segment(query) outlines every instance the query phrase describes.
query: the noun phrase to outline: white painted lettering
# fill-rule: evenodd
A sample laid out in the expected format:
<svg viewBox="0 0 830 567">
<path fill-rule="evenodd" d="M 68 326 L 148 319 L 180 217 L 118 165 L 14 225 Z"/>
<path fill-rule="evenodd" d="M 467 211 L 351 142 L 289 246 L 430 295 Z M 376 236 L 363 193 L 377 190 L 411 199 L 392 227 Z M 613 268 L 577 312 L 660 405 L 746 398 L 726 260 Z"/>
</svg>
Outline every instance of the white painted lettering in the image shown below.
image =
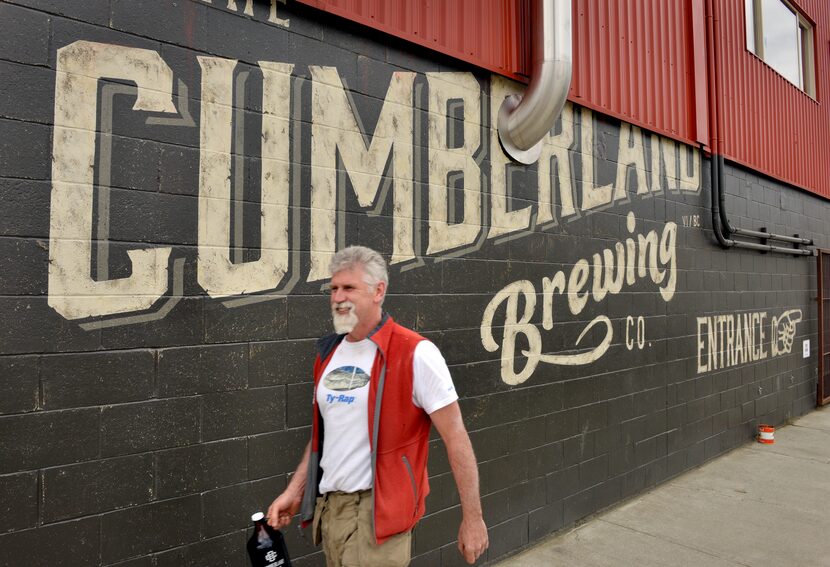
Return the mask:
<svg viewBox="0 0 830 567">
<path fill-rule="evenodd" d="M 50 220 L 48 291 L 48 304 L 67 319 L 79 319 L 149 309 L 165 292 L 168 285 L 168 261 L 171 251 L 169 247 L 134 249 L 127 252 L 131 262 L 131 275 L 125 278 L 96 281 L 90 275 L 92 247 L 93 211 L 98 81 L 102 78 L 116 78 L 134 82 L 138 86 L 133 111 L 176 113 L 173 97 L 173 72 L 155 51 L 83 41 L 78 41 L 57 50 Z"/>
</svg>

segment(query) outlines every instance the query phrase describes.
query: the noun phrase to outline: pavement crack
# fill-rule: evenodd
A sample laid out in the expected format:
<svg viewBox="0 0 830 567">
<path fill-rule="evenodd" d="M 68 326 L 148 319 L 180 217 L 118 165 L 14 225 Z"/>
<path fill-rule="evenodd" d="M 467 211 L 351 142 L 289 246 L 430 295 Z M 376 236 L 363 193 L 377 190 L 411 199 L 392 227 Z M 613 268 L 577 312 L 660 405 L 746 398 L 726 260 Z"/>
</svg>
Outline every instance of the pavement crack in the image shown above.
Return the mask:
<svg viewBox="0 0 830 567">
<path fill-rule="evenodd" d="M 629 531 L 650 537 L 655 539 L 659 539 L 689 550 L 694 551 L 719 560 L 729 562 L 744 567 L 754 567 L 750 564 L 741 562 L 734 559 L 722 556 L 711 552 L 668 537 L 662 536 L 638 529 L 602 518 L 599 518 L 598 521 L 605 522 Z"/>
</svg>

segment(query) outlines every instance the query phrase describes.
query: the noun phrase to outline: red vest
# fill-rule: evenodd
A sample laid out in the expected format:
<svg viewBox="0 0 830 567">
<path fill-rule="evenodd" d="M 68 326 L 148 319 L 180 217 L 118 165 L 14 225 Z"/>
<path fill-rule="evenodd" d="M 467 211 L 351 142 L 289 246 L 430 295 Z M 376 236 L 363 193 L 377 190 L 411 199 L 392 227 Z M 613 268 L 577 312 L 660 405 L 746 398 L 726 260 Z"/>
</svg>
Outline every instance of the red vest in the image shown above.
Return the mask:
<svg viewBox="0 0 830 567">
<path fill-rule="evenodd" d="M 371 451 L 373 482 L 373 513 L 376 542 L 380 544 L 390 537 L 412 529 L 425 512 L 425 498 L 429 491 L 427 472 L 428 444 L 431 421 L 427 413 L 412 403 L 413 379 L 413 358 L 416 345 L 425 338 L 397 324 L 385 314 L 380 324 L 368 337 L 378 348 L 371 373 L 368 402 L 368 429 Z M 314 386 L 311 452 L 307 482 L 301 515 L 305 525 L 312 519 L 314 501 L 318 493 L 321 472 L 319 466 L 323 443 L 323 423 L 316 401 L 316 389 L 322 374 L 342 337 L 324 338 L 317 345 L 321 347 L 314 366 Z"/>
</svg>

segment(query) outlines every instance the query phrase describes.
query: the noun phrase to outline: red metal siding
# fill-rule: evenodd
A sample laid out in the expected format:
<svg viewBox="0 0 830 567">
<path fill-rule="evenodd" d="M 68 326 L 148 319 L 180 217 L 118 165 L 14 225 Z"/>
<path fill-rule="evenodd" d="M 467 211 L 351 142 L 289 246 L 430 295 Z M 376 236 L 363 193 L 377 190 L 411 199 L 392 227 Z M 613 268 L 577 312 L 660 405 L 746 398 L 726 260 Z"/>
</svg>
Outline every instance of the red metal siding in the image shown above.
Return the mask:
<svg viewBox="0 0 830 567">
<path fill-rule="evenodd" d="M 817 101 L 812 99 L 751 53 L 746 48 L 743 1 L 734 0 L 729 2 L 714 2 L 715 26 L 719 39 L 717 62 L 719 69 L 719 102 L 722 118 L 720 152 L 726 157 L 776 178 L 830 198 L 830 144 L 827 139 L 830 132 L 830 110 L 826 98 L 830 90 L 830 61 L 828 57 L 828 42 L 830 38 L 830 3 L 826 0 L 800 0 L 794 2 L 815 25 L 814 35 Z"/>
<path fill-rule="evenodd" d="M 530 7 L 529 0 L 297 0 L 302 3 L 360 23 L 473 64 L 496 73 L 526 82 L 529 63 L 529 39 L 526 35 Z"/>
<path fill-rule="evenodd" d="M 576 103 L 704 149 L 710 149 L 708 85 L 714 71 L 705 58 L 705 4 L 712 2 L 719 44 L 716 58 L 718 99 L 721 118 L 719 142 L 711 147 L 730 159 L 781 180 L 830 198 L 830 144 L 825 139 L 830 131 L 830 107 L 819 103 L 830 92 L 829 55 L 830 0 L 797 0 L 793 2 L 815 24 L 816 89 L 818 102 L 801 92 L 745 48 L 744 0 L 573 0 L 574 70 L 569 99 Z M 306 4 L 361 23 L 509 77 L 525 81 L 530 67 L 528 21 L 531 0 L 298 0 Z"/>
<path fill-rule="evenodd" d="M 615 0 L 573 0 L 574 73 L 569 100 L 688 143 L 707 142 L 697 130 L 693 81 L 692 29 L 689 0 L 640 0 L 628 3 Z M 474 64 L 479 67 L 525 82 L 530 63 L 529 24 L 530 0 L 298 0 L 303 3 L 349 19 Z"/>
<path fill-rule="evenodd" d="M 616 0 L 575 1 L 573 5 L 574 25 L 574 60 L 573 79 L 569 99 L 582 105 L 691 144 L 706 143 L 706 131 L 698 132 L 694 77 L 695 63 L 693 47 L 692 2 L 672 0 L 620 2 Z"/>
</svg>

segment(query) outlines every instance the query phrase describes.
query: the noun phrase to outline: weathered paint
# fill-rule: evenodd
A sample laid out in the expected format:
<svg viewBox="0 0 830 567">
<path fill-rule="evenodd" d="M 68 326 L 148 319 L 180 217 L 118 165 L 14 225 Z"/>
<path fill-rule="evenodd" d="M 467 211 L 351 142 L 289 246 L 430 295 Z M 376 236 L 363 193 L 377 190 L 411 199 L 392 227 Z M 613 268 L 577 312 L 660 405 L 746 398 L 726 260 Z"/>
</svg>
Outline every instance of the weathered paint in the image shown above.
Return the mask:
<svg viewBox="0 0 830 567">
<path fill-rule="evenodd" d="M 87 2 L 0 4 L 0 91 L 0 320 L 0 564 L 54 562 L 55 547 L 66 565 L 106 565 L 130 562 L 178 565 L 192 557 L 209 557 L 211 563 L 238 564 L 251 510 L 267 505 L 284 484 L 308 438 L 311 359 L 316 338 L 331 328 L 329 304 L 320 290 L 331 251 L 351 242 L 374 246 L 391 261 L 389 313 L 439 345 L 450 367 L 479 463 L 485 518 L 491 529 L 491 561 L 749 440 L 757 422 L 780 423 L 814 405 L 816 360 L 801 354 L 805 340 L 816 344 L 813 264 L 805 259 L 717 248 L 709 226 L 710 172 L 699 150 L 649 128 L 570 102 L 543 145 L 541 162 L 528 168 L 507 162 L 494 132 L 494 108 L 520 84 L 457 66 L 346 23 L 320 23 L 317 13 L 299 4 L 276 5 L 285 23 L 271 21 L 273 3 L 187 0 L 171 4 L 112 1 L 103 13 Z M 830 205 L 742 167 L 726 165 L 724 183 L 731 212 L 747 226 L 794 227 L 821 246 L 830 246 Z M 454 565 L 457 501 L 441 442 L 431 443 L 429 510 L 414 537 L 414 562 Z M 290 529 L 287 542 L 298 563 L 316 564 L 321 554 Z"/>
<path fill-rule="evenodd" d="M 290 85 L 293 64 L 259 60 L 262 78 L 260 259 L 247 262 L 232 262 L 231 222 L 232 194 L 232 132 L 235 127 L 233 75 L 238 61 L 200 56 L 201 82 L 198 261 L 198 283 L 211 297 L 222 298 L 276 290 L 290 270 L 290 255 L 302 254 L 301 242 L 288 243 L 290 196 L 290 121 L 311 121 L 310 262 L 306 282 L 325 280 L 329 258 L 344 242 L 349 219 L 344 212 L 348 187 L 367 214 L 376 216 L 392 193 L 391 265 L 452 251 L 457 258 L 473 243 L 488 220 L 487 240 L 521 237 L 566 217 L 629 202 L 631 192 L 640 198 L 666 190 L 700 192 L 700 151 L 654 135 L 646 139 L 639 128 L 622 122 L 614 180 L 598 186 L 594 180 L 594 114 L 585 108 L 580 111 L 582 181 L 578 185 L 568 176 L 564 158 L 574 137 L 573 109 L 568 105 L 560 121 L 561 133 L 548 136 L 536 185 L 538 197 L 521 208 L 509 210 L 515 166 L 497 146 L 496 116 L 498 105 L 490 104 L 490 117 L 481 117 L 482 90 L 470 73 L 429 73 L 426 77 L 429 91 L 428 136 L 423 141 L 412 138 L 416 73 L 393 73 L 373 132 L 366 131 L 334 67 L 309 66 L 312 95 L 311 116 L 292 116 Z M 81 250 L 91 251 L 92 199 L 88 182 L 86 199 L 62 199 L 62 180 L 91 176 L 95 139 L 91 121 L 97 113 L 94 77 L 83 94 L 60 83 L 56 93 L 56 118 L 73 123 L 86 122 L 84 137 L 65 142 L 63 126 L 55 128 L 56 168 L 51 212 L 53 245 L 49 303 L 70 320 L 145 310 L 162 296 L 169 266 L 157 259 L 154 264 L 134 260 L 133 288 L 124 287 L 125 280 L 113 279 L 95 283 L 97 287 L 123 285 L 118 294 L 92 286 L 83 293 L 66 291 L 80 290 L 91 281 L 82 268 L 90 263 L 89 256 L 76 256 L 61 247 L 67 219 L 86 219 L 73 235 Z M 62 52 L 107 54 L 107 77 L 130 79 L 147 67 L 144 60 L 150 58 L 168 73 L 155 84 L 145 77 L 138 83 L 167 94 L 165 108 L 148 106 L 144 110 L 172 112 L 171 73 L 157 53 L 90 42 L 76 42 Z M 420 221 L 413 208 L 414 183 L 413 154 L 424 142 L 428 147 L 429 228 L 425 255 L 413 234 Z M 489 200 L 483 191 L 482 174 L 475 156 L 481 149 L 482 118 L 490 139 Z M 464 218 L 450 222 L 448 208 L 454 173 L 461 173 Z M 555 154 L 560 167 L 559 197 L 564 207 L 560 215 L 555 209 L 549 166 Z M 502 78 L 494 77 L 489 98 L 499 102 L 517 90 Z M 62 157 L 67 148 L 84 152 L 85 160 L 70 161 Z M 70 78 L 83 73 L 66 62 L 60 72 Z M 460 124 L 463 145 L 449 144 Z M 144 252 L 170 258 L 169 247 Z M 457 118 L 449 113 L 458 100 L 464 112 Z M 85 309 L 72 308 L 83 301 Z M 646 161 L 647 145 L 652 160 Z"/>
</svg>

